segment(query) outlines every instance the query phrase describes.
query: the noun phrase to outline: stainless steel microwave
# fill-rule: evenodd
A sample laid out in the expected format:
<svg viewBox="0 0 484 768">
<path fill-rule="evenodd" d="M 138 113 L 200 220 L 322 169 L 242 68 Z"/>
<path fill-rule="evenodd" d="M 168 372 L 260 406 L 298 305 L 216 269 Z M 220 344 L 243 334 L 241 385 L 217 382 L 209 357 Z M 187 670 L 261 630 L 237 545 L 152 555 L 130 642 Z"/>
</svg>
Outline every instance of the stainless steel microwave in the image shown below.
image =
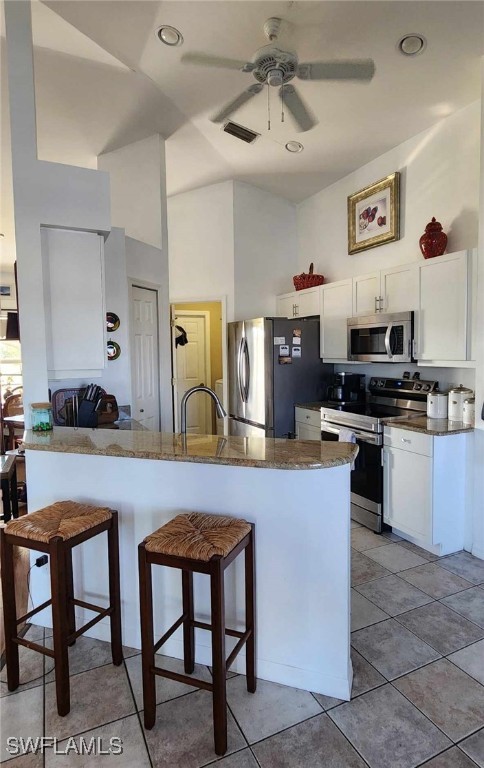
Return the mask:
<svg viewBox="0 0 484 768">
<path fill-rule="evenodd" d="M 347 359 L 352 361 L 371 362 L 385 362 L 404 363 L 413 361 L 413 312 L 405 312 L 390 314 L 379 314 L 368 316 L 347 318 Z"/>
</svg>

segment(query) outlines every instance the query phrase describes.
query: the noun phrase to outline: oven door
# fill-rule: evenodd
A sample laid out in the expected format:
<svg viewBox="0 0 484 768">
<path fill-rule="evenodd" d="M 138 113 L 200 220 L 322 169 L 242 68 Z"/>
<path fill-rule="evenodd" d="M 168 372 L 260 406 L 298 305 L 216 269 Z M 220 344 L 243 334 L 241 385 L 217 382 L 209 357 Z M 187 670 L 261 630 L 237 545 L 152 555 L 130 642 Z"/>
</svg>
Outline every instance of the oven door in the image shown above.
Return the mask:
<svg viewBox="0 0 484 768">
<path fill-rule="evenodd" d="M 379 533 L 382 529 L 383 493 L 383 480 L 382 453 L 383 435 L 372 433 L 346 426 L 345 429 L 349 429 L 354 433 L 359 450 L 351 474 L 351 518 Z M 336 424 L 329 424 L 323 421 L 321 435 L 322 441 L 329 440 L 338 441 L 341 427 Z"/>
</svg>

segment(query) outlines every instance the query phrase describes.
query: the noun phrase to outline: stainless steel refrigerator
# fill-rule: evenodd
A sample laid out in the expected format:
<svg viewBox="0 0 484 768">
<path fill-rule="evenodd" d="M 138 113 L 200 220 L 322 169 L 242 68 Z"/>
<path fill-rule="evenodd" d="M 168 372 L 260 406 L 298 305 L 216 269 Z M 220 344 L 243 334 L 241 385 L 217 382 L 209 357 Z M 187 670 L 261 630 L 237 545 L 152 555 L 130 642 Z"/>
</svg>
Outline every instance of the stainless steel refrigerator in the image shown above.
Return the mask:
<svg viewBox="0 0 484 768">
<path fill-rule="evenodd" d="M 234 322 L 228 324 L 229 386 L 229 434 L 242 436 L 283 437 L 294 432 L 294 407 L 296 403 L 304 403 L 324 400 L 330 376 L 334 369 L 333 365 L 322 363 L 319 355 L 320 345 L 319 330 L 320 324 L 317 318 L 297 319 L 259 318 L 252 320 Z"/>
</svg>

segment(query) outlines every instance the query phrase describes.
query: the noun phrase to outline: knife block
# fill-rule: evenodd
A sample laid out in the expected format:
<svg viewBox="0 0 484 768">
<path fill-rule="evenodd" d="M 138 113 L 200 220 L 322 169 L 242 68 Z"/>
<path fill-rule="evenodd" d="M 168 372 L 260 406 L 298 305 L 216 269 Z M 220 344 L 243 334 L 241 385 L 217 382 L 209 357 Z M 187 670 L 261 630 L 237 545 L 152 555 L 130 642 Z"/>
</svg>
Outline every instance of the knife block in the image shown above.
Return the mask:
<svg viewBox="0 0 484 768">
<path fill-rule="evenodd" d="M 98 427 L 98 417 L 94 407 L 97 405 L 93 402 L 84 400 L 79 403 L 78 418 L 78 427 Z"/>
</svg>

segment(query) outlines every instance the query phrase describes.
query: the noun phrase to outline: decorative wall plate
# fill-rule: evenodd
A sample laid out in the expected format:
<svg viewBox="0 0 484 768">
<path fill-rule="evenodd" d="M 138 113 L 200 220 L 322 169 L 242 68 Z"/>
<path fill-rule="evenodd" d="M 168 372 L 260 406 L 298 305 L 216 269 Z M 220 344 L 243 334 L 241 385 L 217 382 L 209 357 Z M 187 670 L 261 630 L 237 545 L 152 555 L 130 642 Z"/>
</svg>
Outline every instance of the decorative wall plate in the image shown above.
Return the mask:
<svg viewBox="0 0 484 768">
<path fill-rule="evenodd" d="M 119 345 L 111 340 L 110 339 L 107 343 L 107 354 L 108 360 L 113 360 L 118 359 L 121 353 L 121 349 Z"/>
<path fill-rule="evenodd" d="M 117 314 L 111 312 L 107 312 L 106 317 L 107 331 L 110 332 L 116 331 L 120 325 L 120 320 Z"/>
</svg>

